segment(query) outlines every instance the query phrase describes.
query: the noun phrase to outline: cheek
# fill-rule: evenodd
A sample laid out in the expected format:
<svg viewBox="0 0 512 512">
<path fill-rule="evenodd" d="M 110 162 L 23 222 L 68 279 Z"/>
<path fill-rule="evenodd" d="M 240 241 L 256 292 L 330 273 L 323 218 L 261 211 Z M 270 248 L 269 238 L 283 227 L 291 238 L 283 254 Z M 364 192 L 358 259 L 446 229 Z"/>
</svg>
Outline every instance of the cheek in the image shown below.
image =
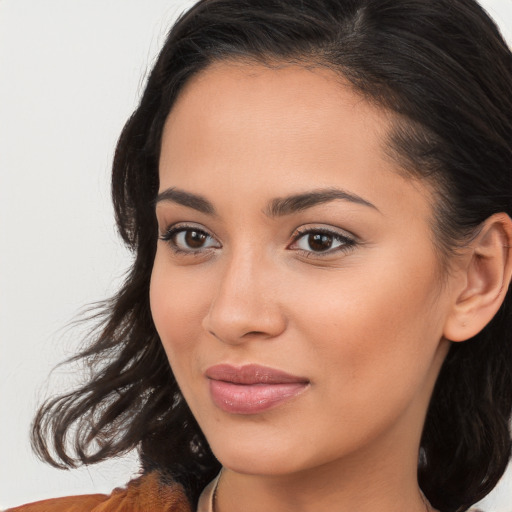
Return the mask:
<svg viewBox="0 0 512 512">
<path fill-rule="evenodd" d="M 359 398 L 376 394 L 389 395 L 389 389 L 400 388 L 397 392 L 405 395 L 418 387 L 429 371 L 431 363 L 442 335 L 442 310 L 438 302 L 439 283 L 432 277 L 433 259 L 424 257 L 400 259 L 398 254 L 381 255 L 380 262 L 340 270 L 335 280 L 332 275 L 319 274 L 317 279 L 303 283 L 303 289 L 310 291 L 300 299 L 295 298 L 295 317 L 297 336 L 308 341 L 308 360 L 318 362 L 317 366 L 330 375 L 333 392 L 339 385 Z"/>
<path fill-rule="evenodd" d="M 158 250 L 156 256 L 151 278 L 150 293 L 150 303 L 153 320 L 173 370 L 179 372 L 178 366 L 183 360 L 183 356 L 188 353 L 192 353 L 196 348 L 194 341 L 198 339 L 198 331 L 201 326 L 202 319 L 208 310 L 209 301 L 206 295 L 207 287 L 196 284 L 204 282 L 197 267 L 190 270 L 184 268 L 177 272 L 168 262 L 164 251 Z"/>
</svg>

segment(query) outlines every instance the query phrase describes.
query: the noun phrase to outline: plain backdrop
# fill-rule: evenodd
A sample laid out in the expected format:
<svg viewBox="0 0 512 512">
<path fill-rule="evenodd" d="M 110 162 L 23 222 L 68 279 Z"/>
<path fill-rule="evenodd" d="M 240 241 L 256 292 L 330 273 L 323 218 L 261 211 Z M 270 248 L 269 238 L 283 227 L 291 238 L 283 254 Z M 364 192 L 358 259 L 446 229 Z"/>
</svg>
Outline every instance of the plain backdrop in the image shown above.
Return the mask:
<svg viewBox="0 0 512 512">
<path fill-rule="evenodd" d="M 105 298 L 114 293 L 132 259 L 116 235 L 110 202 L 109 175 L 114 146 L 123 124 L 136 105 L 147 72 L 174 18 L 194 2 L 179 0 L 0 0 L 0 419 L 0 509 L 25 502 L 63 495 L 108 491 L 125 483 L 138 469 L 136 455 L 132 454 L 114 461 L 72 471 L 61 471 L 39 462 L 31 452 L 28 438 L 30 423 L 37 404 L 45 396 L 62 390 L 77 377 L 72 370 L 58 369 L 47 379 L 55 365 L 75 352 L 84 332 L 83 327 L 68 327 L 86 305 Z M 508 472 L 498 490 L 481 505 L 488 512 L 512 512 L 512 472 Z M 508 40 L 512 43 L 512 0 L 484 0 L 483 4 L 500 24 Z"/>
</svg>

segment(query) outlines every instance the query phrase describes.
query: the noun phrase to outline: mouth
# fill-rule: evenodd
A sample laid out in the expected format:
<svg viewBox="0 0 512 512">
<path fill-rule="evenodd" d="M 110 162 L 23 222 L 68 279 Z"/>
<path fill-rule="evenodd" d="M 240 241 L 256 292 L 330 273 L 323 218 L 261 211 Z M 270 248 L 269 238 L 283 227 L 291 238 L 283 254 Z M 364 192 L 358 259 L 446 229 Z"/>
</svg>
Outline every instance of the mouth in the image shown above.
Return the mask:
<svg viewBox="0 0 512 512">
<path fill-rule="evenodd" d="M 237 367 L 225 364 L 221 364 L 208 368 L 205 374 L 209 381 L 209 388 L 212 399 L 216 406 L 226 412 L 234 414 L 256 414 L 275 407 L 291 399 L 306 390 L 310 383 L 306 378 L 292 375 L 275 369 L 258 365 L 248 365 Z"/>
</svg>

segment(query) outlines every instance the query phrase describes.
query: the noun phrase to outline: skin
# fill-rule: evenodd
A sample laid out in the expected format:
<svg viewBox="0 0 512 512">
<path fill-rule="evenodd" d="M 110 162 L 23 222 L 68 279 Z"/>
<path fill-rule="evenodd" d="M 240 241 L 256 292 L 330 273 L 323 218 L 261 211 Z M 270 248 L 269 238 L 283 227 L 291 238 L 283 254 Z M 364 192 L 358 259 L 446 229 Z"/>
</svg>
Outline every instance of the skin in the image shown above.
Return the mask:
<svg viewBox="0 0 512 512">
<path fill-rule="evenodd" d="M 254 64 L 221 63 L 211 66 L 188 83 L 171 112 L 164 128 L 160 164 L 160 200 L 155 208 L 162 239 L 172 226 L 189 230 L 158 243 L 151 285 L 151 304 L 154 321 L 180 388 L 215 454 L 224 467 L 217 498 L 217 511 L 292 511 L 425 512 L 415 476 L 421 431 L 432 390 L 450 343 L 443 336 L 466 278 L 457 270 L 443 272 L 432 239 L 432 197 L 426 184 L 408 178 L 386 154 L 385 142 L 391 116 L 368 103 L 331 71 L 293 66 L 270 68 Z M 309 380 L 303 393 L 270 410 L 251 415 L 229 414 L 214 405 L 204 372 L 214 364 L 263 364 Z M 270 216 L 269 205 L 276 198 L 335 188 L 357 196 L 374 206 L 347 199 L 336 199 L 282 215 Z M 306 230 L 332 231 L 333 250 L 313 251 Z M 171 189 L 197 195 L 208 201 L 216 213 L 201 211 L 166 192 Z M 206 235 L 196 247 L 187 246 L 185 236 L 195 228 Z M 335 240 L 338 233 L 351 240 Z"/>
</svg>

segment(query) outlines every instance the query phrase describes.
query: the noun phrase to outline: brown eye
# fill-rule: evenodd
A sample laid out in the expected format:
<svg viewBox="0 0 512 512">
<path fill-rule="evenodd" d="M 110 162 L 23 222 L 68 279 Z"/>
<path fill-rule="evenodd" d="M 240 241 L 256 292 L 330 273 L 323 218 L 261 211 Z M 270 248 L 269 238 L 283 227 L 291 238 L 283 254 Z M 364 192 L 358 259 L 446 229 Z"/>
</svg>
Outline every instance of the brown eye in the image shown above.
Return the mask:
<svg viewBox="0 0 512 512">
<path fill-rule="evenodd" d="M 345 251 L 351 249 L 356 245 L 356 241 L 352 238 L 341 233 L 324 229 L 310 229 L 312 230 L 303 231 L 297 234 L 293 243 L 288 247 L 291 249 L 297 249 L 305 253 L 321 255 L 322 254 L 332 254 L 341 251 Z"/>
<path fill-rule="evenodd" d="M 192 227 L 181 227 L 177 226 L 171 228 L 164 234 L 160 236 L 160 240 L 166 242 L 174 251 L 184 253 L 198 253 L 204 250 L 214 248 L 220 248 L 221 244 L 212 236 L 208 232 Z"/>
<path fill-rule="evenodd" d="M 333 243 L 333 236 L 322 233 L 313 233 L 308 235 L 308 244 L 311 250 L 316 252 L 320 252 L 328 250 L 332 247 Z"/>
<path fill-rule="evenodd" d="M 198 249 L 202 247 L 205 243 L 208 237 L 204 232 L 193 230 L 187 230 L 183 232 L 184 234 L 184 241 L 187 247 L 194 249 Z"/>
</svg>

